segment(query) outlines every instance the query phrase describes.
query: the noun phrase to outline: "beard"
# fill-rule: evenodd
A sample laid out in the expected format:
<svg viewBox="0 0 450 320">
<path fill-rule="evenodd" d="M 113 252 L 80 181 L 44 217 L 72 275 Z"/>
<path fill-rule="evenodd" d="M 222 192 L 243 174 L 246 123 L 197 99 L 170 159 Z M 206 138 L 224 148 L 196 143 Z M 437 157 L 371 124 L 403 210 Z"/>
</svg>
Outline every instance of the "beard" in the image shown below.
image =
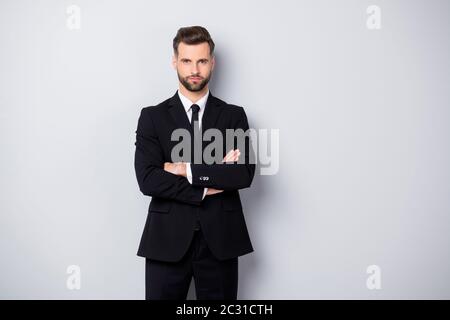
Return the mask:
<svg viewBox="0 0 450 320">
<path fill-rule="evenodd" d="M 211 77 L 212 73 L 210 72 L 208 76 L 195 83 L 192 82 L 188 79 L 194 75 L 192 75 L 183 78 L 177 71 L 177 73 L 179 80 L 183 85 L 186 89 L 192 92 L 197 92 L 203 90 L 203 89 L 208 83 Z"/>
</svg>

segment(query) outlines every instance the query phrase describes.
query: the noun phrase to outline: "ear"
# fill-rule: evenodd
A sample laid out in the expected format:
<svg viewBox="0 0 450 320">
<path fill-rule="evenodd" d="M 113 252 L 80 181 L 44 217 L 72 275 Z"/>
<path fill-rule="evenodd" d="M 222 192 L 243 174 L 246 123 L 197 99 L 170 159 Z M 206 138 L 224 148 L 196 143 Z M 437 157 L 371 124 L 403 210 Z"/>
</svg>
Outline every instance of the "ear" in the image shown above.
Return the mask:
<svg viewBox="0 0 450 320">
<path fill-rule="evenodd" d="M 214 70 L 215 64 L 215 55 L 213 55 L 211 61 L 212 67 L 211 65 L 211 70 Z"/>
<path fill-rule="evenodd" d="M 175 53 L 172 57 L 172 65 L 173 69 L 175 69 L 176 71 L 177 65 L 177 59 L 175 55 Z"/>
</svg>

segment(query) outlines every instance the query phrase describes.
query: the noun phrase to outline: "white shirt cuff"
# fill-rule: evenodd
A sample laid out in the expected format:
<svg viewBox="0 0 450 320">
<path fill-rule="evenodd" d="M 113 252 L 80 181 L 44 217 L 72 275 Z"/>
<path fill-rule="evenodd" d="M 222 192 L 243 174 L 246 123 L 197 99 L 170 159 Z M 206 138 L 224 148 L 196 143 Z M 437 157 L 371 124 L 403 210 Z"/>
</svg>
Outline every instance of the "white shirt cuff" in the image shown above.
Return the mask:
<svg viewBox="0 0 450 320">
<path fill-rule="evenodd" d="M 192 184 L 192 173 L 190 163 L 186 163 L 186 173 L 187 179 L 190 184 Z M 208 188 L 204 188 L 204 192 L 203 195 L 202 200 L 204 199 L 208 190 Z"/>
<path fill-rule="evenodd" d="M 192 173 L 190 163 L 186 163 L 186 171 L 187 179 L 190 184 L 192 184 Z"/>
</svg>

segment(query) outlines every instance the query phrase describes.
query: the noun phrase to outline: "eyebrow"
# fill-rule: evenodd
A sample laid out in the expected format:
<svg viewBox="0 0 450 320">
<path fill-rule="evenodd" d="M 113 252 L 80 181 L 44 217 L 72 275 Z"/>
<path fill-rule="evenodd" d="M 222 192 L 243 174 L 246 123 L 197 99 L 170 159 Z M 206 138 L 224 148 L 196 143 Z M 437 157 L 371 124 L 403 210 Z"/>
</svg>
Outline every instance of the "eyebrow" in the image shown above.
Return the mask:
<svg viewBox="0 0 450 320">
<path fill-rule="evenodd" d="M 186 58 L 182 58 L 179 60 L 184 61 L 191 61 L 191 59 Z M 201 59 L 197 60 L 199 61 L 209 61 L 209 59 L 203 58 Z"/>
</svg>

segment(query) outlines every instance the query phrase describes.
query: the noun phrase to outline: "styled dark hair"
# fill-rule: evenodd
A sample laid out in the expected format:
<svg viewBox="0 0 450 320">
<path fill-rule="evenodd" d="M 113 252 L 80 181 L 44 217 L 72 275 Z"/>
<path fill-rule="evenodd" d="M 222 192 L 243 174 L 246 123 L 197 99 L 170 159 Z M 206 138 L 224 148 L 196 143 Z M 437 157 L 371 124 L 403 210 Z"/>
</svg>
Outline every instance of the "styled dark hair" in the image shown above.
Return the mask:
<svg viewBox="0 0 450 320">
<path fill-rule="evenodd" d="M 188 27 L 183 27 L 178 30 L 176 35 L 173 41 L 173 47 L 175 55 L 178 55 L 178 47 L 180 42 L 191 45 L 198 44 L 205 42 L 209 43 L 210 50 L 210 54 L 213 55 L 215 45 L 209 33 L 206 28 L 199 26 L 190 26 Z"/>
</svg>

